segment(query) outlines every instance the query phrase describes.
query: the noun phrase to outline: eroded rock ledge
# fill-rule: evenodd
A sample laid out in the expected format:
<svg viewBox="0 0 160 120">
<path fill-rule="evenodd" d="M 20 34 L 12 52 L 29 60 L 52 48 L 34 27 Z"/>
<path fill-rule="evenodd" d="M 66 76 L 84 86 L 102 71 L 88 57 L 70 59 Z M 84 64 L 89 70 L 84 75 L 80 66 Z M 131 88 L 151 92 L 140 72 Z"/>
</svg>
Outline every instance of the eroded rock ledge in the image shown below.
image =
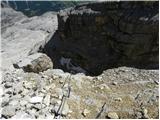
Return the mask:
<svg viewBox="0 0 160 120">
<path fill-rule="evenodd" d="M 69 9 L 59 12 L 58 17 L 58 34 L 60 37 L 59 44 L 60 42 L 60 47 L 56 49 L 59 53 L 59 55 L 68 58 L 72 58 L 72 60 L 83 68 L 90 73 L 96 75 L 102 73 L 103 70 L 114 67 L 123 66 L 123 65 L 132 67 L 145 68 L 158 68 L 159 56 L 158 50 L 159 46 L 158 39 L 158 15 L 158 2 L 104 2 L 106 3 L 101 2 L 99 3 L 94 3 L 85 5 L 81 5 L 74 8 Z M 53 54 L 48 56 L 53 56 Z"/>
</svg>

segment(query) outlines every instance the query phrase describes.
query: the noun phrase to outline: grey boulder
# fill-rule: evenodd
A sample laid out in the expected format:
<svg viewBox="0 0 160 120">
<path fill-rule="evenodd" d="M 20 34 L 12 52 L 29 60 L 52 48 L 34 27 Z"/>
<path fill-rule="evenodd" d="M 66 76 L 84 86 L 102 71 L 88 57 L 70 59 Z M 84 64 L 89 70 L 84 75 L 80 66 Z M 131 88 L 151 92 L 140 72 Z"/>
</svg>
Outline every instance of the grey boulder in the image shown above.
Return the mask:
<svg viewBox="0 0 160 120">
<path fill-rule="evenodd" d="M 29 56 L 23 59 L 17 63 L 14 64 L 14 67 L 17 68 L 21 68 L 26 72 L 33 72 L 37 73 L 45 71 L 48 69 L 52 69 L 53 68 L 53 64 L 51 60 L 46 54 L 40 53 L 36 53 L 34 54 Z"/>
</svg>

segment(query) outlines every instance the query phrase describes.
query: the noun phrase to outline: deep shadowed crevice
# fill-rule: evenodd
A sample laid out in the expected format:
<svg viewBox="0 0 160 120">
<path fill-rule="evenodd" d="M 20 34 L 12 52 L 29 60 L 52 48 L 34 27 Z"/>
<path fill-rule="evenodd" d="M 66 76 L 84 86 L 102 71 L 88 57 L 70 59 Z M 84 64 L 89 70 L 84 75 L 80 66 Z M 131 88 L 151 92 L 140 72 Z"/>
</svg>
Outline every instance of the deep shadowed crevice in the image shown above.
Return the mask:
<svg viewBox="0 0 160 120">
<path fill-rule="evenodd" d="M 145 60 L 141 63 L 135 62 L 137 61 L 131 63 L 126 61 L 125 63 L 117 61 L 124 55 L 119 54 L 119 56 L 106 64 L 104 60 L 103 59 L 99 59 L 99 64 L 95 64 L 89 67 L 92 69 L 87 69 L 85 64 L 92 61 L 88 61 L 87 59 L 83 60 L 83 59 L 79 53 L 77 51 L 77 54 L 75 53 L 70 52 L 70 53 L 65 50 L 63 50 L 63 46 L 61 46 L 61 43 L 60 38 L 58 32 L 56 32 L 53 36 L 48 42 L 45 46 L 43 50 L 43 52 L 47 54 L 52 60 L 54 65 L 54 69 L 61 69 L 65 71 L 66 72 L 77 73 L 81 73 L 81 72 L 70 70 L 72 69 L 67 69 L 66 63 L 65 65 L 62 65 L 60 61 L 61 61 L 62 58 L 71 59 L 71 61 L 70 61 L 72 65 L 81 67 L 83 69 L 86 71 L 85 75 L 96 76 L 102 74 L 104 70 L 120 67 L 124 66 L 128 67 L 132 67 L 142 69 L 159 69 L 159 64 L 155 63 L 150 64 L 150 63 L 145 62 Z M 73 59 L 77 56 L 80 61 L 82 58 L 82 62 L 76 63 L 76 60 Z M 159 53 L 155 52 L 154 54 L 156 55 Z M 111 51 L 111 54 L 113 54 L 112 52 L 115 50 Z M 113 56 L 109 56 L 107 57 L 111 57 Z M 151 53 L 152 54 L 153 56 L 153 53 Z M 105 57 L 105 54 L 104 55 Z M 86 63 L 85 62 L 86 60 Z"/>
<path fill-rule="evenodd" d="M 88 7 L 78 6 L 74 9 L 70 9 L 67 11 L 63 11 L 58 14 L 58 29 L 51 39 L 44 47 L 43 52 L 47 54 L 52 60 L 54 64 L 54 68 L 60 68 L 67 72 L 78 73 L 82 72 L 88 75 L 95 76 L 101 74 L 104 70 L 123 66 L 139 68 L 140 69 L 159 69 L 159 44 L 158 35 L 159 31 L 158 28 L 159 22 L 157 17 L 158 15 L 158 9 L 153 7 L 159 3 L 157 2 L 150 3 L 146 2 L 145 3 L 141 2 L 111 2 L 109 3 L 95 3 L 83 6 L 87 6 Z"/>
</svg>

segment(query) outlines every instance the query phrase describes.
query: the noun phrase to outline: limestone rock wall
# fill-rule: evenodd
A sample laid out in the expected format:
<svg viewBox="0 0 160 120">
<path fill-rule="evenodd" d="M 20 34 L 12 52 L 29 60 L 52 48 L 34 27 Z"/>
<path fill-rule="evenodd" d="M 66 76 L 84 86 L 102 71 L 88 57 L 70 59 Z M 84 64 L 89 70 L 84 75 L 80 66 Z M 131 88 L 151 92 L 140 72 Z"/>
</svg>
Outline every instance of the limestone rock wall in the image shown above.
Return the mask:
<svg viewBox="0 0 160 120">
<path fill-rule="evenodd" d="M 60 52 L 62 56 L 70 57 L 74 61 L 87 70 L 94 74 L 108 68 L 113 67 L 125 65 L 128 66 L 132 66 L 142 68 L 158 68 L 158 58 L 159 53 L 158 32 L 159 19 L 158 18 L 159 14 L 158 9 L 158 2 L 102 2 L 98 3 L 95 3 L 84 5 L 77 6 L 73 8 L 59 12 L 58 17 L 58 32 L 60 36 L 61 46 L 62 46 Z"/>
</svg>

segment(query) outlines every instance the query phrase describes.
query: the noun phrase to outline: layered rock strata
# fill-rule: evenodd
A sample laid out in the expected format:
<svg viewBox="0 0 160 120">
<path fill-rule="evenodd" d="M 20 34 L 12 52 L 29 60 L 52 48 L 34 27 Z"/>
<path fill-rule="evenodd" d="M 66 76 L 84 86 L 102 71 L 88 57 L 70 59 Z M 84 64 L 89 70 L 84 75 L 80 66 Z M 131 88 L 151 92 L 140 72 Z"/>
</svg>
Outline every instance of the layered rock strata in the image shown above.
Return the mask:
<svg viewBox="0 0 160 120">
<path fill-rule="evenodd" d="M 99 74 L 105 69 L 124 65 L 129 66 L 141 68 L 158 68 L 159 58 L 159 52 L 158 28 L 159 22 L 158 15 L 159 17 L 158 8 L 158 2 L 104 2 L 106 3 L 101 2 L 99 3 L 94 3 L 85 5 L 81 5 L 74 8 L 69 9 L 62 11 L 58 14 L 58 32 L 60 39 L 61 48 L 59 49 L 60 53 L 63 57 L 72 58 L 72 60 L 91 73 L 95 74 Z"/>
</svg>

